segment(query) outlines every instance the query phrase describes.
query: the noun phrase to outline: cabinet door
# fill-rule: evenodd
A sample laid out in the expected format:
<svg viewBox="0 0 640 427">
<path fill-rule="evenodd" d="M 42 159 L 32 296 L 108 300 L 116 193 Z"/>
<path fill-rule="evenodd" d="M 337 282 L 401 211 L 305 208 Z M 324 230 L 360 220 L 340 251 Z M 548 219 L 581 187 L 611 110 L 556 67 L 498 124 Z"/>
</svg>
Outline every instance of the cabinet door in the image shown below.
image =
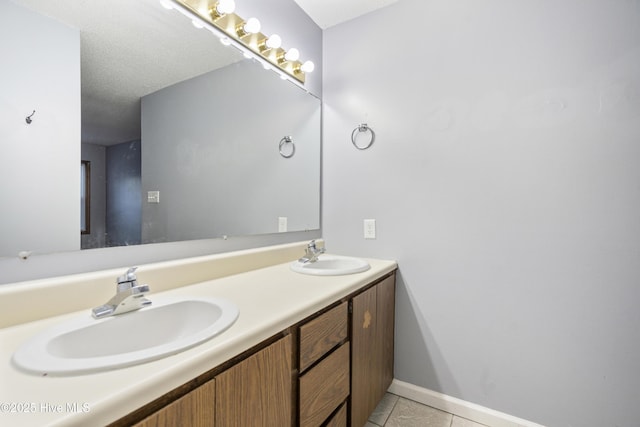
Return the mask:
<svg viewBox="0 0 640 427">
<path fill-rule="evenodd" d="M 210 427 L 214 425 L 215 389 L 215 380 L 211 380 L 177 400 L 151 415 L 132 427 L 172 427 L 176 426 L 195 427 Z"/>
<path fill-rule="evenodd" d="M 216 425 L 221 427 L 244 426 L 262 426 L 266 427 L 281 426 L 291 426 L 292 406 L 292 343 L 291 334 L 283 338 L 225 371 L 215 378 L 216 384 Z"/>
<path fill-rule="evenodd" d="M 386 392 L 391 384 L 394 373 L 394 338 L 395 316 L 395 276 L 391 276 L 376 286 L 377 290 L 377 312 L 378 342 L 379 346 L 376 350 L 376 354 L 380 357 L 377 363 L 377 369 L 379 369 L 379 375 L 380 383 L 376 405 Z"/>
<path fill-rule="evenodd" d="M 353 298 L 352 303 L 352 364 L 351 381 L 352 385 L 351 402 L 351 427 L 361 427 L 365 425 L 368 418 L 384 395 L 393 378 L 394 315 L 395 309 L 395 277 L 391 276 L 375 286 Z"/>
</svg>

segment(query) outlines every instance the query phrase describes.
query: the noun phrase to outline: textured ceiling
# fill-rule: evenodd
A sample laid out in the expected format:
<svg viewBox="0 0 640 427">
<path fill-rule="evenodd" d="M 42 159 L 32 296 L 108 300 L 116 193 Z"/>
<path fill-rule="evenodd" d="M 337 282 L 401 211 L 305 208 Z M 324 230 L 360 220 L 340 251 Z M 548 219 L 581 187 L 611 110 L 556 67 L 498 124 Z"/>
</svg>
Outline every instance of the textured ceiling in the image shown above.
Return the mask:
<svg viewBox="0 0 640 427">
<path fill-rule="evenodd" d="M 198 30 L 184 17 L 177 12 L 163 9 L 157 0 L 12 0 L 16 3 L 55 19 L 80 30 L 81 38 L 82 124 L 83 141 L 108 145 L 140 138 L 140 97 L 165 87 L 243 59 L 239 52 L 221 45 L 216 37 L 204 29 Z"/>
</svg>

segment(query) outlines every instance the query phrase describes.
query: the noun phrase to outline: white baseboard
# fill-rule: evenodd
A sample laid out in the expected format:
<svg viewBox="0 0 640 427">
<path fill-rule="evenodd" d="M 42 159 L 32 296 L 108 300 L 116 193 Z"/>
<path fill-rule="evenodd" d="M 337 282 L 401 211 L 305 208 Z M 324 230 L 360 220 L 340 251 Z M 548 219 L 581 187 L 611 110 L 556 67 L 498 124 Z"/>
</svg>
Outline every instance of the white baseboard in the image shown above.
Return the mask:
<svg viewBox="0 0 640 427">
<path fill-rule="evenodd" d="M 469 420 L 491 427 L 545 427 L 539 424 L 522 419 L 447 395 L 394 379 L 388 391 L 393 394 L 430 406 Z"/>
</svg>

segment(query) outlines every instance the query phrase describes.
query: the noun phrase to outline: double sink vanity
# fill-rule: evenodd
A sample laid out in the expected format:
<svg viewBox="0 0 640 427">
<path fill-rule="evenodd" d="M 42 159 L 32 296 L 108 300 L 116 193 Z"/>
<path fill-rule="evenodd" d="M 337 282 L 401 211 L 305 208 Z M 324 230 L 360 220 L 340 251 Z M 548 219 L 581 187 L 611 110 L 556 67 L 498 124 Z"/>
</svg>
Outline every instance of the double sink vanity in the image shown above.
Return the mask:
<svg viewBox="0 0 640 427">
<path fill-rule="evenodd" d="M 396 262 L 322 254 L 313 262 L 295 262 L 308 248 L 305 242 L 140 266 L 137 279 L 151 288 L 145 297 L 152 302 L 151 306 L 99 319 L 90 310 L 112 297 L 115 278 L 124 272 L 114 270 L 35 281 L 29 286 L 15 284 L 0 286 L 0 310 L 6 314 L 0 330 L 2 372 L 0 424 L 13 426 L 74 425 L 153 426 L 179 425 L 363 426 L 392 381 Z"/>
</svg>

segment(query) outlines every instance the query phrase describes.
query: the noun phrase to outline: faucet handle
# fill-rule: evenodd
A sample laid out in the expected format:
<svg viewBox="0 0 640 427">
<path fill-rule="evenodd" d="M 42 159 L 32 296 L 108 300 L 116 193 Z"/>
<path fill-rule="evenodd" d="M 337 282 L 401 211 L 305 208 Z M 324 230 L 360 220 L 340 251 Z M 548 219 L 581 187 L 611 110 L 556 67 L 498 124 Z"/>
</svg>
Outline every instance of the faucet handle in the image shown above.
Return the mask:
<svg viewBox="0 0 640 427">
<path fill-rule="evenodd" d="M 318 249 L 316 245 L 316 241 L 314 238 L 308 245 L 308 250 L 312 251 L 315 254 L 321 254 L 325 252 L 325 248 L 323 247 L 319 249 Z"/>
<path fill-rule="evenodd" d="M 137 277 L 135 273 L 138 267 L 129 268 L 125 274 L 117 278 L 118 291 L 121 291 L 137 285 Z"/>
<path fill-rule="evenodd" d="M 138 267 L 130 267 L 124 275 L 118 277 L 117 282 L 120 283 L 133 281 L 137 279 L 135 272 L 136 271 Z"/>
</svg>

